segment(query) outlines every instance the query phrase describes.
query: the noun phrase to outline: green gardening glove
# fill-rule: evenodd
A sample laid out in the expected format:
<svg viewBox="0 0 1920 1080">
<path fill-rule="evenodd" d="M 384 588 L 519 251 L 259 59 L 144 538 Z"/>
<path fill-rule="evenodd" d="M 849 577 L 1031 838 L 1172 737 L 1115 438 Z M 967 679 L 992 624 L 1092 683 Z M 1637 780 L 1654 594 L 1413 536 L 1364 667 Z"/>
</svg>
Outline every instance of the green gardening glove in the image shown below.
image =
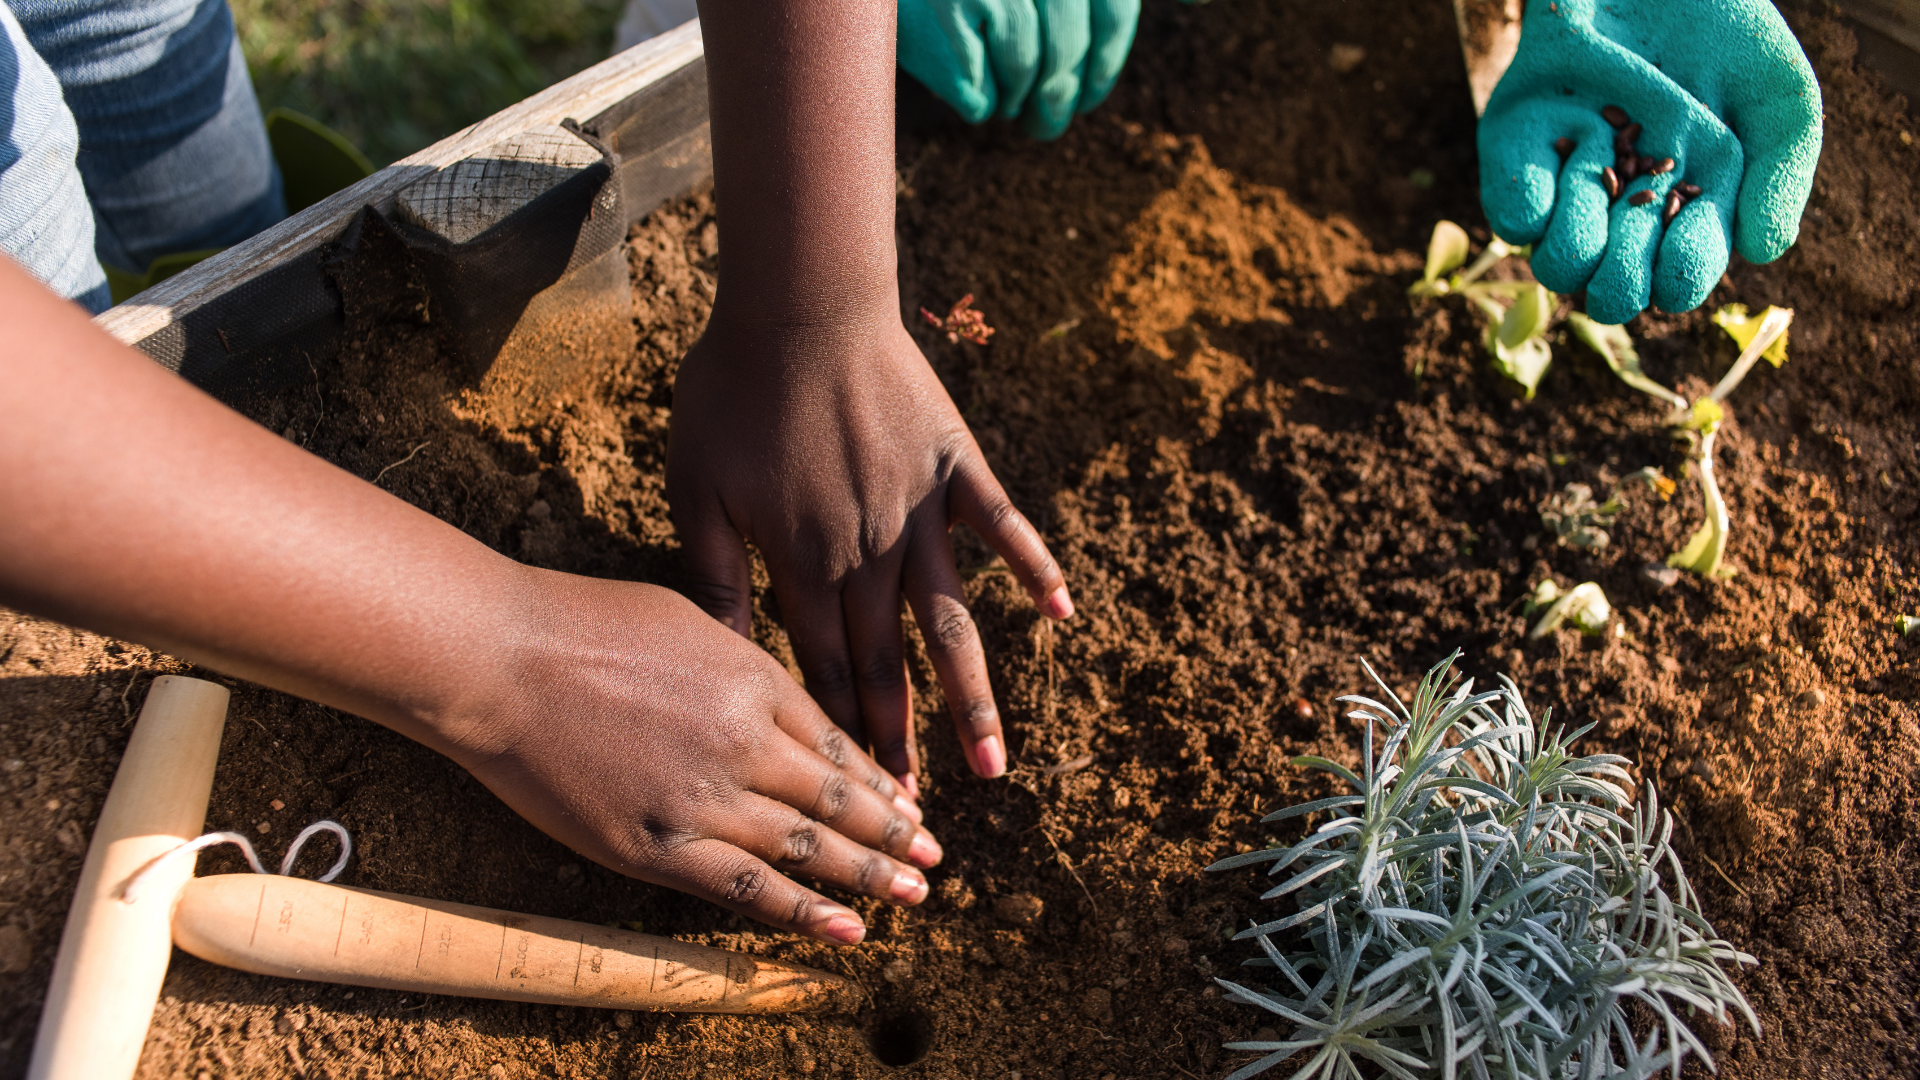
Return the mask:
<svg viewBox="0 0 1920 1080">
<path fill-rule="evenodd" d="M 1020 117 L 1027 132 L 1044 141 L 1058 137 L 1076 114 L 1092 110 L 1110 93 L 1130 49 L 1138 20 L 1139 0 L 899 0 L 899 64 L 971 123 Z"/>
<path fill-rule="evenodd" d="M 1587 315 L 1602 323 L 1623 324 L 1651 303 L 1669 311 L 1687 311 L 1704 302 L 1735 249 L 1754 264 L 1775 260 L 1795 242 L 1822 141 L 1822 103 L 1812 67 L 1769 0 L 1605 0 L 1528 0 L 1517 55 L 1491 96 L 1478 130 L 1483 207 L 1496 234 L 1515 244 L 1535 244 L 1532 271 L 1547 288 L 1564 293 L 1587 288 Z M 1609 197 L 1607 169 L 1618 182 L 1618 198 Z"/>
</svg>

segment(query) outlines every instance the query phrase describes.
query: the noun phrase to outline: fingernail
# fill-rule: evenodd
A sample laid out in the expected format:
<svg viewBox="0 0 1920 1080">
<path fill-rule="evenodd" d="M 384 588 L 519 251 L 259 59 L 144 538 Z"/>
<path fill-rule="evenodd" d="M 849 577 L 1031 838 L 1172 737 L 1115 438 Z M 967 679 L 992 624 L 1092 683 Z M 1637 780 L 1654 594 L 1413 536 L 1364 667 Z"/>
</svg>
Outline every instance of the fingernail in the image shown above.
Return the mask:
<svg viewBox="0 0 1920 1080">
<path fill-rule="evenodd" d="M 1043 614 L 1052 619 L 1059 620 L 1071 617 L 1075 610 L 1067 588 L 1063 585 L 1058 587 L 1045 598 L 1040 606 Z"/>
<path fill-rule="evenodd" d="M 975 743 L 976 771 L 985 778 L 997 778 L 1005 774 L 1006 768 L 1005 752 L 998 736 L 988 736 Z"/>
<path fill-rule="evenodd" d="M 858 916 L 850 912 L 842 911 L 831 917 L 822 928 L 822 933 L 827 937 L 842 944 L 850 945 L 859 944 L 864 938 L 867 929 Z"/>
<path fill-rule="evenodd" d="M 926 897 L 928 886 L 925 878 L 917 872 L 909 870 L 903 870 L 898 872 L 892 882 L 890 894 L 894 901 L 904 904 L 916 904 Z"/>
<path fill-rule="evenodd" d="M 916 825 L 920 824 L 923 819 L 923 813 L 917 805 L 903 796 L 897 795 L 892 800 L 893 804 L 899 811 Z"/>
<path fill-rule="evenodd" d="M 937 865 L 943 857 L 943 851 L 940 846 L 925 829 L 920 829 L 910 846 L 907 858 L 909 862 L 924 869 Z"/>
<path fill-rule="evenodd" d="M 905 790 L 908 798 L 918 801 L 920 794 L 917 779 L 913 773 L 904 773 L 895 778 Z"/>
</svg>

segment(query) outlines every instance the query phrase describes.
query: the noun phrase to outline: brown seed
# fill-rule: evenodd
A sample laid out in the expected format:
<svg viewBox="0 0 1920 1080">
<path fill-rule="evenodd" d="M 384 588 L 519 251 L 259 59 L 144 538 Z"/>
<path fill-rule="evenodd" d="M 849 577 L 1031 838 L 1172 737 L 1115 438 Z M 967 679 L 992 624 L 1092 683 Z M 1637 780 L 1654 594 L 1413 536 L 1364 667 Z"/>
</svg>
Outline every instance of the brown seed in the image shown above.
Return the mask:
<svg viewBox="0 0 1920 1080">
<path fill-rule="evenodd" d="M 1601 110 L 1601 114 L 1606 121 L 1617 130 L 1626 127 L 1630 120 L 1628 115 L 1623 109 L 1616 105 L 1606 105 Z"/>
<path fill-rule="evenodd" d="M 1636 160 L 1636 172 L 1643 174 L 1652 174 L 1655 163 L 1655 159 L 1648 156 L 1639 156 Z"/>
<path fill-rule="evenodd" d="M 1660 175 L 1672 171 L 1676 165 L 1675 160 L 1667 156 L 1656 161 L 1646 170 L 1649 175 Z"/>
<path fill-rule="evenodd" d="M 1639 206 L 1652 202 L 1656 197 L 1652 191 L 1643 189 L 1635 192 L 1629 196 L 1628 201 L 1630 205 Z"/>
<path fill-rule="evenodd" d="M 1623 183 L 1630 182 L 1638 175 L 1638 160 L 1633 154 L 1622 154 L 1617 157 L 1614 167 L 1617 174 Z"/>
<path fill-rule="evenodd" d="M 1702 188 L 1696 184 L 1688 183 L 1681 183 L 1678 187 L 1689 199 L 1699 197 L 1702 192 Z"/>
<path fill-rule="evenodd" d="M 1619 133 L 1629 146 L 1636 143 L 1643 131 L 1642 125 L 1636 122 L 1630 124 Z"/>
<path fill-rule="evenodd" d="M 1554 146 L 1557 154 L 1563 161 L 1569 157 L 1576 147 L 1574 141 L 1566 136 L 1556 139 Z"/>
<path fill-rule="evenodd" d="M 1612 167 L 1602 169 L 1601 179 L 1610 199 L 1619 197 L 1622 183 Z"/>
<path fill-rule="evenodd" d="M 1293 703 L 1296 716 L 1302 720 L 1311 719 L 1314 714 L 1312 703 L 1303 698 L 1298 698 Z"/>
<path fill-rule="evenodd" d="M 1688 201 L 1682 192 L 1676 188 L 1668 191 L 1664 205 L 1662 220 L 1663 227 L 1671 224 L 1674 219 Z"/>
</svg>

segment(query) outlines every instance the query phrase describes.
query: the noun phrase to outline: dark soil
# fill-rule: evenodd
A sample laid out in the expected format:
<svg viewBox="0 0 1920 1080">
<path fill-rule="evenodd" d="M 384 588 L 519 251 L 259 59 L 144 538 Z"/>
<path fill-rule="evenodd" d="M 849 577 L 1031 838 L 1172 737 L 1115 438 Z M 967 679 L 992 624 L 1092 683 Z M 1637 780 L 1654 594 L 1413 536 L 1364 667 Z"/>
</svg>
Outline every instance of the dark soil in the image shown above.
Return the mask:
<svg viewBox="0 0 1920 1080">
<path fill-rule="evenodd" d="M 873 991 L 868 1015 L 827 1018 L 674 1017 L 420 997 L 244 976 L 177 954 L 143 1062 L 142 1077 L 1215 1077 L 1247 1058 L 1218 1048 L 1264 1023 L 1210 988 L 1251 952 L 1226 938 L 1265 908 L 1256 875 L 1203 875 L 1213 859 L 1269 840 L 1257 816 L 1325 789 L 1287 759 L 1309 751 L 1354 761 L 1357 732 L 1332 699 L 1363 688 L 1362 657 L 1402 688 L 1456 647 L 1471 675 L 1512 674 L 1536 707 L 1596 728 L 1585 746 L 1630 755 L 1679 818 L 1678 846 L 1717 930 L 1760 960 L 1736 976 L 1765 1025 L 1762 1036 L 1707 1025 L 1725 1077 L 1914 1076 L 1920 1032 L 1920 787 L 1914 651 L 1891 619 L 1920 611 L 1916 518 L 1920 220 L 1907 104 L 1852 66 L 1852 36 L 1822 16 L 1794 17 L 1826 92 L 1828 143 L 1800 244 L 1774 266 L 1735 265 L 1710 302 L 1795 307 L 1791 363 L 1757 370 L 1734 398 L 1719 463 L 1735 517 L 1732 582 L 1661 585 L 1643 576 L 1699 524 L 1692 480 L 1670 504 L 1640 495 L 1599 555 L 1554 546 L 1538 522 L 1541 501 L 1573 480 L 1600 486 L 1647 463 L 1685 475 L 1656 408 L 1567 343 L 1533 403 L 1518 402 L 1487 373 L 1475 319 L 1458 303 L 1411 308 L 1403 295 L 1435 218 L 1478 223 L 1471 112 L 1447 6 L 1222 0 L 1150 7 L 1133 64 L 1113 100 L 1052 146 L 942 123 L 902 139 L 902 292 L 907 314 L 972 294 L 998 332 L 988 348 L 951 343 L 909 318 L 999 473 L 1065 563 L 1081 614 L 1050 630 L 976 540 L 960 544 L 1012 732 L 1013 776 L 994 783 L 968 777 L 925 663 L 918 660 L 928 819 L 949 853 L 921 910 L 867 907 L 875 932 L 855 950 L 801 943 L 586 863 L 520 821 L 459 769 L 380 727 L 274 693 L 237 685 L 208 827 L 263 830 L 270 850 L 319 816 L 344 821 L 359 843 L 346 883 L 645 929 L 848 972 Z M 717 252 L 711 200 L 699 194 L 655 213 L 633 233 L 637 349 L 592 390 L 507 429 L 416 328 L 383 329 L 312 385 L 253 407 L 262 422 L 365 477 L 403 459 L 381 483 L 517 558 L 566 570 L 675 584 L 681 573 L 660 484 L 674 365 L 705 320 Z M 81 852 L 149 672 L 187 670 L 166 657 L 22 617 L 0 625 L 0 971 L 0 1076 L 21 1073 Z M 1733 346 L 1701 313 L 1644 316 L 1631 326 L 1653 376 L 1699 390 L 1731 361 Z M 1527 643 L 1517 601 L 1544 576 L 1605 586 L 1626 636 Z M 1363 45 L 1367 58 L 1345 76 L 1327 64 L 1334 42 Z M 761 616 L 759 639 L 787 658 L 777 620 Z"/>
</svg>

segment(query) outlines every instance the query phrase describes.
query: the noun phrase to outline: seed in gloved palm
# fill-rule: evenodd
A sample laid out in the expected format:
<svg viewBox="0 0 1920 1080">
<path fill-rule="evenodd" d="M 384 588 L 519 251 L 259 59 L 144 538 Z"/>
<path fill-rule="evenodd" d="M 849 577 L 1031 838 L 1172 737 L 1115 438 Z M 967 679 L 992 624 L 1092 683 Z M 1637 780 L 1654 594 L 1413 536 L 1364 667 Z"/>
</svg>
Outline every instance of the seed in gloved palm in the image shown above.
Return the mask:
<svg viewBox="0 0 1920 1080">
<path fill-rule="evenodd" d="M 1554 144 L 1556 152 L 1563 162 L 1569 157 L 1576 147 L 1575 142 L 1570 138 L 1564 136 L 1557 139 Z"/>
<path fill-rule="evenodd" d="M 1610 199 L 1618 198 L 1622 187 L 1622 183 L 1618 175 L 1612 167 L 1607 167 L 1602 170 L 1601 179 Z"/>
<path fill-rule="evenodd" d="M 1616 105 L 1606 105 L 1601 110 L 1601 114 L 1608 123 L 1617 130 L 1626 127 L 1630 121 L 1627 113 L 1620 107 Z"/>
<path fill-rule="evenodd" d="M 1629 205 L 1638 206 L 1644 205 L 1653 201 L 1656 195 L 1651 191 L 1643 189 L 1632 194 L 1628 199 Z"/>
<path fill-rule="evenodd" d="M 1689 199 L 1698 197 L 1702 193 L 1702 189 L 1699 185 L 1691 183 L 1681 183 L 1678 187 Z"/>
<path fill-rule="evenodd" d="M 1684 193 L 1677 187 L 1668 191 L 1663 209 L 1662 220 L 1663 227 L 1670 225 L 1679 212 L 1684 206 L 1688 200 Z"/>
<path fill-rule="evenodd" d="M 1651 167 L 1646 170 L 1649 175 L 1660 175 L 1672 171 L 1676 165 L 1675 159 L 1667 157 L 1654 162 Z"/>
</svg>

